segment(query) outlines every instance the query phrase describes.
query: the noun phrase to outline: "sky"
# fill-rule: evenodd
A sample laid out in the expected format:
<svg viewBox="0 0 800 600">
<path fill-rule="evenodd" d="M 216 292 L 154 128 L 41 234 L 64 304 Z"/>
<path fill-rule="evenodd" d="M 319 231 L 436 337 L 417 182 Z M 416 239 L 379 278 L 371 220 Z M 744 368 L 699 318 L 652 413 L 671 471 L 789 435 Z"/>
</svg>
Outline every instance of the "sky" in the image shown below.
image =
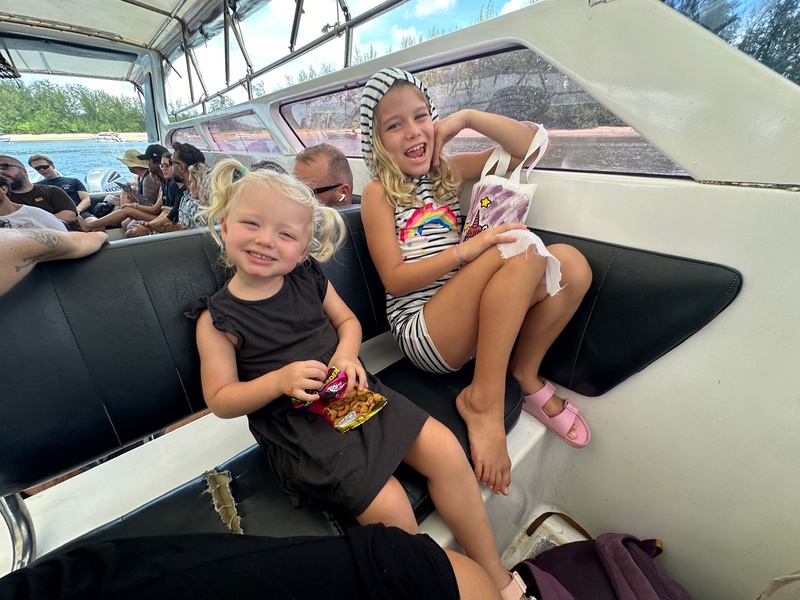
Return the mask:
<svg viewBox="0 0 800 600">
<path fill-rule="evenodd" d="M 411 0 L 387 15 L 371 21 L 355 30 L 355 47 L 365 53 L 372 47 L 378 56 L 401 47 L 401 41 L 405 36 L 426 37 L 432 29 L 447 32 L 474 24 L 481 12 L 490 8 L 494 15 L 504 14 L 530 4 L 530 0 Z M 294 0 L 272 0 L 268 4 L 242 24 L 243 38 L 252 63 L 257 70 L 287 54 L 295 6 Z M 267 92 L 287 85 L 287 76 L 297 78 L 297 72 L 312 65 L 317 71 L 324 62 L 341 69 L 344 51 L 343 38 L 338 39 L 282 68 L 262 81 Z M 323 26 L 337 22 L 337 0 L 304 0 L 304 12 L 296 47 L 301 47 L 322 35 Z M 223 36 L 219 34 L 204 46 L 195 50 L 207 86 L 213 91 L 224 87 L 224 54 L 222 50 Z M 127 83 L 85 79 L 51 78 L 56 84 L 77 83 L 93 89 L 100 89 L 114 95 L 135 95 L 133 86 Z M 180 60 L 174 65 L 180 77 L 173 75 L 168 78 L 168 94 L 172 102 L 181 99 L 188 101 L 189 95 L 184 61 Z M 241 78 L 245 72 L 245 66 L 231 35 L 232 82 Z M 376 5 L 376 0 L 348 0 L 347 4 L 353 18 Z M 235 102 L 244 101 L 246 97 L 243 91 L 229 94 Z M 196 94 L 199 87 L 195 78 Z"/>
<path fill-rule="evenodd" d="M 386 54 L 390 49 L 398 50 L 405 36 L 426 37 L 433 28 L 447 32 L 474 24 L 480 13 L 490 7 L 496 16 L 530 4 L 530 0 L 439 0 L 411 0 L 388 14 L 364 24 L 355 30 L 354 46 L 365 54 L 372 47 L 378 56 Z M 242 24 L 243 38 L 252 63 L 256 69 L 282 57 L 287 53 L 294 14 L 295 1 L 291 0 L 274 0 Z M 336 70 L 342 68 L 344 52 L 343 37 L 284 66 L 265 77 L 262 82 L 267 93 L 287 85 L 287 76 L 297 81 L 297 72 L 312 65 L 317 71 L 322 64 L 332 65 Z M 343 18 L 337 11 L 337 2 L 333 0 L 306 0 L 296 47 L 300 48 L 319 37 L 325 25 L 332 25 Z M 221 50 L 221 35 L 206 47 L 197 48 L 195 52 L 204 70 L 209 89 L 215 82 L 220 89 L 224 85 L 224 54 Z M 178 98 L 188 99 L 189 95 L 184 79 L 172 76 L 168 82 L 168 93 L 173 102 Z M 234 41 L 232 45 L 232 83 L 244 75 L 245 67 Z M 347 4 L 353 17 L 363 13 L 377 4 L 374 0 L 349 0 Z M 243 90 L 228 94 L 236 103 L 247 99 Z M 262 37 L 265 31 L 277 32 L 271 39 Z M 175 66 L 184 76 L 185 62 Z"/>
<path fill-rule="evenodd" d="M 473 25 L 481 13 L 490 10 L 493 15 L 503 15 L 528 5 L 533 0 L 410 0 L 390 13 L 366 23 L 355 30 L 355 47 L 364 54 L 372 48 L 378 56 L 400 48 L 404 36 L 427 38 L 432 29 L 445 33 Z M 255 70 L 267 65 L 287 54 L 295 4 L 295 0 L 271 0 L 267 5 L 241 24 L 246 48 Z M 287 86 L 291 77 L 296 83 L 298 73 L 312 66 L 317 72 L 322 64 L 329 64 L 337 70 L 342 67 L 344 48 L 343 37 L 338 39 L 274 71 L 260 80 L 266 92 Z M 323 27 L 337 22 L 337 0 L 304 0 L 304 11 L 296 47 L 301 47 L 322 35 Z M 211 93 L 225 87 L 224 70 L 223 35 L 218 35 L 205 45 L 194 50 Z M 168 101 L 173 105 L 184 105 L 190 100 L 184 60 L 180 59 L 173 65 L 180 76 L 172 75 L 167 80 Z M 58 83 L 74 82 L 117 95 L 136 95 L 131 84 L 87 79 L 81 80 L 53 79 Z M 245 64 L 231 35 L 231 84 L 245 75 Z M 377 0 L 346 0 L 352 16 L 358 16 L 377 4 Z M 745 14 L 764 0 L 739 0 L 739 12 Z M 246 100 L 246 93 L 240 88 L 227 94 L 236 103 Z M 196 95 L 200 89 L 195 78 Z"/>
</svg>

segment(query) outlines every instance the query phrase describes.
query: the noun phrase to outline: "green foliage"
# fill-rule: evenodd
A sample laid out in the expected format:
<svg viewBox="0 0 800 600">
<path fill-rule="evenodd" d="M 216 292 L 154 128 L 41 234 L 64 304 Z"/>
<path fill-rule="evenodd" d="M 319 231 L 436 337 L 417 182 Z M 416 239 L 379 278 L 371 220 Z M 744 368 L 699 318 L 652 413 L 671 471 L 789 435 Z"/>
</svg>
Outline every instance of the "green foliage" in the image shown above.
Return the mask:
<svg viewBox="0 0 800 600">
<path fill-rule="evenodd" d="M 252 85 L 252 92 L 253 98 L 260 97 L 266 95 L 265 85 L 264 82 L 259 82 Z"/>
<path fill-rule="evenodd" d="M 377 53 L 374 48 L 370 43 L 369 48 L 366 52 L 362 53 L 357 45 L 354 49 L 352 60 L 352 64 L 358 64 L 372 60 L 377 58 Z"/>
<path fill-rule="evenodd" d="M 209 111 L 213 112 L 235 105 L 234 101 L 228 96 L 223 95 L 213 98 L 209 103 Z"/>
<path fill-rule="evenodd" d="M 497 16 L 495 12 L 493 0 L 489 0 L 488 4 L 484 8 L 483 4 L 480 8 L 476 21 L 478 23 L 485 21 Z"/>
<path fill-rule="evenodd" d="M 145 121 L 142 107 L 138 100 L 132 97 L 111 95 L 103 91 L 93 90 L 81 85 L 69 84 L 61 86 L 48 81 L 39 80 L 28 84 L 11 81 L 0 81 L 0 105 L 3 109 L 0 113 L 0 131 L 13 134 L 92 133 L 103 131 L 136 132 L 145 130 Z"/>
<path fill-rule="evenodd" d="M 663 0 L 666 4 L 699 24 L 792 82 L 800 84 L 800 7 L 795 0 L 773 0 L 763 3 L 748 16 L 741 9 L 743 5 L 742 0 Z"/>
<path fill-rule="evenodd" d="M 751 19 L 739 45 L 740 49 L 794 83 L 800 84 L 800 8 L 794 0 L 777 0 L 776 2 L 768 3 Z"/>
</svg>

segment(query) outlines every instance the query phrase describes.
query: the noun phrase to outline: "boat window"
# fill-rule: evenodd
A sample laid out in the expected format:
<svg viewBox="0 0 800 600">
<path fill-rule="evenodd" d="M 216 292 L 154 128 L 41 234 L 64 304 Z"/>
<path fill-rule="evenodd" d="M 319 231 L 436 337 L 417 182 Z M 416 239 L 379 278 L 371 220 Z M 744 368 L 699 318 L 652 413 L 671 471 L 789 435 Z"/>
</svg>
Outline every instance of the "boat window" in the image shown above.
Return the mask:
<svg viewBox="0 0 800 600">
<path fill-rule="evenodd" d="M 800 53 L 797 48 L 800 37 L 800 0 L 750 0 L 743 2 L 736 0 L 665 0 L 665 3 L 732 45 L 796 84 L 800 84 Z"/>
<path fill-rule="evenodd" d="M 208 146 L 193 126 L 171 129 L 167 136 L 167 143 L 171 148 L 176 142 L 183 143 L 189 143 L 201 150 L 209 150 Z"/>
<path fill-rule="evenodd" d="M 539 164 L 544 168 L 621 173 L 687 176 L 684 170 L 644 139 L 640 134 L 598 103 L 581 88 L 549 63 L 528 49 L 517 49 L 415 73 L 427 84 L 442 118 L 460 109 L 472 108 L 544 124 L 551 133 L 552 149 Z M 281 114 L 305 146 L 326 142 L 338 147 L 350 157 L 360 157 L 359 109 L 360 87 L 281 106 Z M 471 130 L 463 131 L 447 145 L 450 152 L 479 151 L 491 146 L 493 142 Z"/>
<path fill-rule="evenodd" d="M 228 115 L 208 121 L 204 124 L 214 144 L 219 151 L 232 152 L 266 154 L 281 154 L 261 118 L 252 111 L 248 111 L 234 115 Z"/>
</svg>

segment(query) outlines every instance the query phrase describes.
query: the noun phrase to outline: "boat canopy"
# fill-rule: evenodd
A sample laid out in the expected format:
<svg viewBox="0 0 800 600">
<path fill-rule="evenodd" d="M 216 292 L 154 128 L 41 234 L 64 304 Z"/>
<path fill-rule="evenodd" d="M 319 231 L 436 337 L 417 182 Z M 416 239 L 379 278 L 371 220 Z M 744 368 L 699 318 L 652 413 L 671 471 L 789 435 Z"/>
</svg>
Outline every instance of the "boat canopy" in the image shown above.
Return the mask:
<svg viewBox="0 0 800 600">
<path fill-rule="evenodd" d="M 0 52 L 16 71 L 23 73 L 76 76 L 141 82 L 148 55 L 154 52 L 159 58 L 172 62 L 184 53 L 184 47 L 194 48 L 223 30 L 223 8 L 228 5 L 232 17 L 238 22 L 267 4 L 270 0 L 234 0 L 224 3 L 219 0 L 138 0 L 66 0 L 62 2 L 17 2 L 12 12 L 0 12 Z"/>
</svg>

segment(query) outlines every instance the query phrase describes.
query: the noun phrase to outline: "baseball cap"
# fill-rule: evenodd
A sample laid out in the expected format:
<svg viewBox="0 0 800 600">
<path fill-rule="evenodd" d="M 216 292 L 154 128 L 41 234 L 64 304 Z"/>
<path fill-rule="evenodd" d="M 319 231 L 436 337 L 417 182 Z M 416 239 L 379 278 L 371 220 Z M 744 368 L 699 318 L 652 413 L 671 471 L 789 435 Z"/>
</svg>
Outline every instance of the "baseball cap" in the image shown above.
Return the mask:
<svg viewBox="0 0 800 600">
<path fill-rule="evenodd" d="M 141 160 L 160 160 L 163 154 L 167 152 L 166 148 L 158 144 L 150 144 L 147 148 L 144 154 L 137 155 L 137 158 Z"/>
</svg>

